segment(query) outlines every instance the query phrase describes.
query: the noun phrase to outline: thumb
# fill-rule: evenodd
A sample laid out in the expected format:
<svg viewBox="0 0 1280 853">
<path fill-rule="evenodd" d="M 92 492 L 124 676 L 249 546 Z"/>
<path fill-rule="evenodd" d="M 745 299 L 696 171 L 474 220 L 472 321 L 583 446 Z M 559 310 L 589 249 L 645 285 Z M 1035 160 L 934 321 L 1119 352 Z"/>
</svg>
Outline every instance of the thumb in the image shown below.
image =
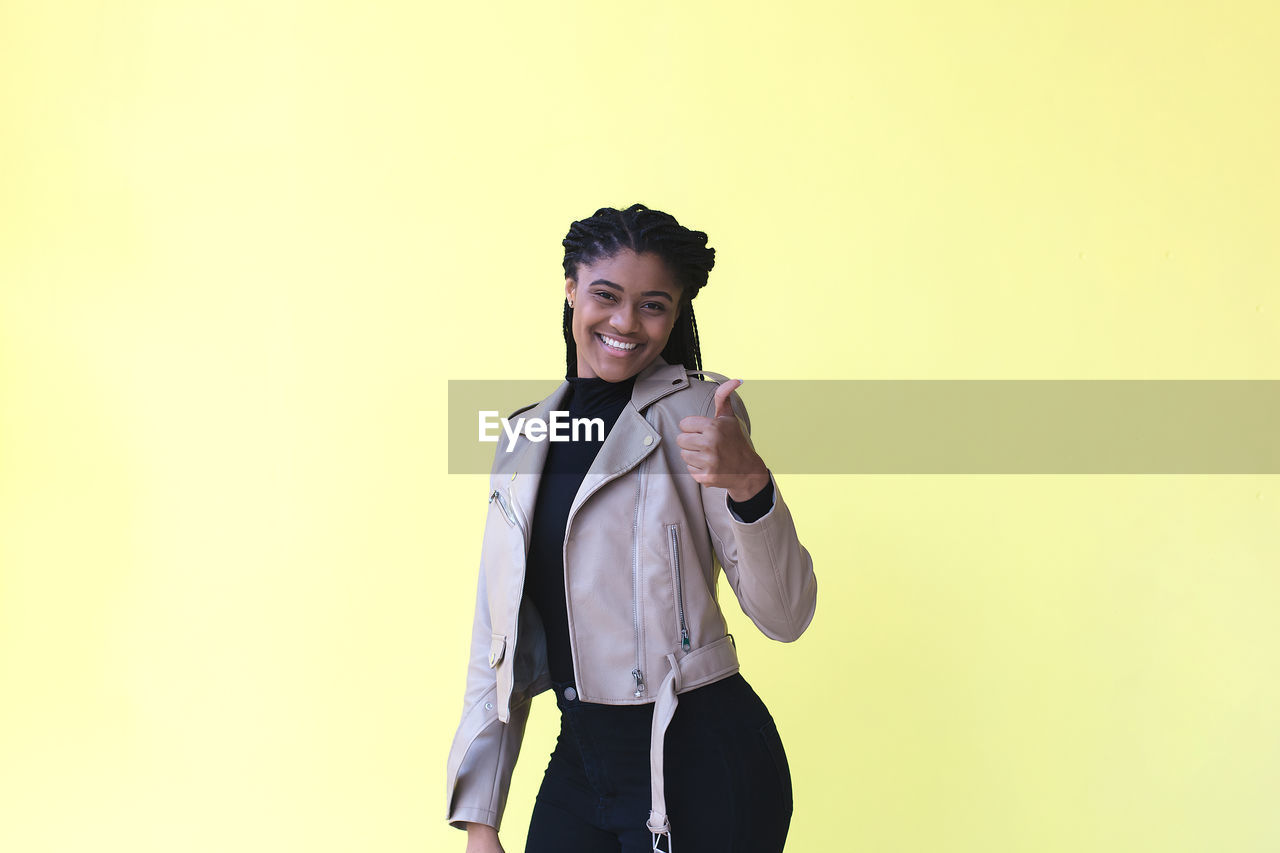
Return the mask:
<svg viewBox="0 0 1280 853">
<path fill-rule="evenodd" d="M 734 379 L 721 384 L 717 389 L 715 393 L 715 417 L 736 417 L 730 402 L 730 396 L 734 390 L 742 384 L 742 380 Z"/>
</svg>

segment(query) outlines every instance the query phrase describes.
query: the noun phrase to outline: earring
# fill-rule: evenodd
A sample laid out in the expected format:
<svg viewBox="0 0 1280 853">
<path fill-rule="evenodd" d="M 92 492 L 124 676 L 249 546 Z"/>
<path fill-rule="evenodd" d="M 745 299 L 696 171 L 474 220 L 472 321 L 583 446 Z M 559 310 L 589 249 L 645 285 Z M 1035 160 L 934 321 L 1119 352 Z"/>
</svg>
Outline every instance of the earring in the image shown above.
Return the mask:
<svg viewBox="0 0 1280 853">
<path fill-rule="evenodd" d="M 568 305 L 571 310 L 572 310 L 574 306 L 573 303 L 572 299 L 567 299 Z"/>
</svg>

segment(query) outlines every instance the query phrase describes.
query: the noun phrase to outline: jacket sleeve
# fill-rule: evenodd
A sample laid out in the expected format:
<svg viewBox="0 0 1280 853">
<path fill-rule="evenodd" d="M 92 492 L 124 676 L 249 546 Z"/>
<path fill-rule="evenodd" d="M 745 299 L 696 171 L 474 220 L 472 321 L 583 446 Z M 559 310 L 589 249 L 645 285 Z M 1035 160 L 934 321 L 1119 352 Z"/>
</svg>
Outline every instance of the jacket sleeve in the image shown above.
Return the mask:
<svg viewBox="0 0 1280 853">
<path fill-rule="evenodd" d="M 767 637 L 784 642 L 793 642 L 801 636 L 812 620 L 816 609 L 817 585 L 811 556 L 799 540 L 792 517 L 771 470 L 770 481 L 773 488 L 773 505 L 763 516 L 749 523 L 741 521 L 729 510 L 727 489 L 703 486 L 702 492 L 703 505 L 716 554 L 728 581 L 744 612 Z M 750 422 L 741 399 L 735 393 L 730 395 L 730 403 L 750 434 Z M 712 399 L 705 414 L 711 417 Z"/>
<path fill-rule="evenodd" d="M 464 830 L 468 821 L 499 828 L 530 708 L 530 695 L 512 695 L 509 721 L 504 723 L 498 718 L 496 662 L 507 650 L 497 647 L 490 623 L 486 579 L 482 560 L 478 583 L 462 718 L 453 740 L 447 767 L 447 819 L 451 825 Z"/>
</svg>

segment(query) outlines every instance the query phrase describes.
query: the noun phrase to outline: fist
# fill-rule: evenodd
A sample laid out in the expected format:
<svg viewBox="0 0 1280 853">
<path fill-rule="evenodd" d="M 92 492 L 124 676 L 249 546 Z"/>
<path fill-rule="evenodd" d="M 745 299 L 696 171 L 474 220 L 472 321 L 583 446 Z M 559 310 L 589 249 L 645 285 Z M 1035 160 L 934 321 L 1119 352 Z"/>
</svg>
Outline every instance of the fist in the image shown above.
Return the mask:
<svg viewBox="0 0 1280 853">
<path fill-rule="evenodd" d="M 715 393 L 714 417 L 691 416 L 683 418 L 679 424 L 681 432 L 676 441 L 691 476 L 702 485 L 727 489 L 731 498 L 739 503 L 748 500 L 767 485 L 769 478 L 767 467 L 752 445 L 749 436 L 731 408 L 730 395 L 741 384 L 741 380 L 731 380 L 720 385 Z"/>
</svg>

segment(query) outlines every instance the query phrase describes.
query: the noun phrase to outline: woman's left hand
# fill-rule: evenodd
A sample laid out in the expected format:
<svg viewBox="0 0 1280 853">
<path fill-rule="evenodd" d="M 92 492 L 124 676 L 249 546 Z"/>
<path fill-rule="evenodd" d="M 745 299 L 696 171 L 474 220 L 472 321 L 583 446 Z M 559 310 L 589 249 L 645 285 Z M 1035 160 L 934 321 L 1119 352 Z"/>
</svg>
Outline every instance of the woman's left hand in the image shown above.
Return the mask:
<svg viewBox="0 0 1280 853">
<path fill-rule="evenodd" d="M 721 384 L 715 393 L 715 417 L 687 416 L 680 421 L 681 434 L 675 439 L 693 479 L 703 485 L 726 488 L 734 501 L 744 502 L 755 495 L 769 483 L 769 473 L 763 459 L 756 453 L 744 428 L 733 411 L 729 399 L 731 393 L 742 383 L 735 379 Z"/>
</svg>

